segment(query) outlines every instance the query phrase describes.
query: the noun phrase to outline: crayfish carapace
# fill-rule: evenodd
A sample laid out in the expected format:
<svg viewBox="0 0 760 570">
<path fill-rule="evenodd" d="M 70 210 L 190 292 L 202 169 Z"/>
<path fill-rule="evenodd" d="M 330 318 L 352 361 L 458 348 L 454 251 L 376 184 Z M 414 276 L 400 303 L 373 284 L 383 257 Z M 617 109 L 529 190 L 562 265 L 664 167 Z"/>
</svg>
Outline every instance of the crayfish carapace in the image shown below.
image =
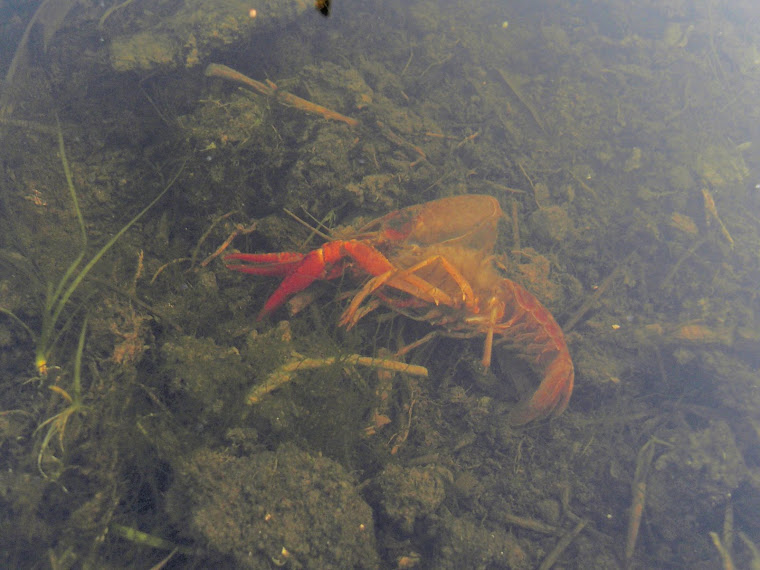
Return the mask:
<svg viewBox="0 0 760 570">
<path fill-rule="evenodd" d="M 371 222 L 346 239 L 330 241 L 306 254 L 291 252 L 228 255 L 225 259 L 244 263 L 226 265 L 230 269 L 251 274 L 284 277 L 280 286 L 266 302 L 258 318 L 266 317 L 294 295 L 310 286 L 314 281 L 336 279 L 346 272 L 365 282 L 344 311 L 339 324 L 350 328 L 372 309 L 382 304 L 404 315 L 436 325 L 442 333 L 458 337 L 484 335 L 483 366 L 490 366 L 494 337 L 519 351 L 543 378 L 535 394 L 520 403 L 508 416 L 511 425 L 523 425 L 533 420 L 561 414 L 567 406 L 573 389 L 574 369 L 562 331 L 549 311 L 524 287 L 502 276 L 497 269 L 493 252 L 502 211 L 497 199 L 486 195 L 462 195 L 437 200 L 395 211 Z"/>
</svg>

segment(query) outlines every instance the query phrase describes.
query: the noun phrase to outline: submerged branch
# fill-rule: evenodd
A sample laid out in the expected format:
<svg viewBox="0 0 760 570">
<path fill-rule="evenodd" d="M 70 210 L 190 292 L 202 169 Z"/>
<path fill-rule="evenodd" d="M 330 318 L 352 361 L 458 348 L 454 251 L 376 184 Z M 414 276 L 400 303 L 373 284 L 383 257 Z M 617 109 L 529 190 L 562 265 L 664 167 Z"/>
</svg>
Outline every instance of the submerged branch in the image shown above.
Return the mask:
<svg viewBox="0 0 760 570">
<path fill-rule="evenodd" d="M 263 83 L 248 77 L 241 73 L 227 66 L 220 64 L 209 64 L 204 72 L 206 76 L 219 78 L 243 84 L 267 96 L 273 97 L 283 104 L 297 108 L 308 113 L 315 114 L 331 120 L 341 121 L 353 127 L 358 126 L 359 121 L 322 106 L 311 102 L 292 94 L 278 89 L 276 85 L 271 82 Z"/>
</svg>

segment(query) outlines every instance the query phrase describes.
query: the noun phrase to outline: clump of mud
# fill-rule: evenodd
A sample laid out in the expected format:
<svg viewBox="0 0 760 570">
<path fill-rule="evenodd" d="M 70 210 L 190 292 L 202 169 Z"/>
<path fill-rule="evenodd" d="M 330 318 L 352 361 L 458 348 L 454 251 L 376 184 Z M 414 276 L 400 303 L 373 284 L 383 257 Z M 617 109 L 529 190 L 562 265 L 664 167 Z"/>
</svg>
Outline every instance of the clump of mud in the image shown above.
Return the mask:
<svg viewBox="0 0 760 570">
<path fill-rule="evenodd" d="M 168 508 L 172 517 L 194 539 L 204 541 L 212 548 L 235 558 L 242 568 L 270 568 L 272 562 L 278 566 L 324 568 L 328 567 L 375 568 L 380 564 L 375 548 L 374 528 L 371 509 L 356 491 L 355 482 L 341 466 L 326 457 L 313 456 L 293 446 L 285 445 L 274 451 L 261 451 L 249 457 L 240 457 L 206 448 L 198 451 L 182 464 L 169 493 Z"/>
</svg>

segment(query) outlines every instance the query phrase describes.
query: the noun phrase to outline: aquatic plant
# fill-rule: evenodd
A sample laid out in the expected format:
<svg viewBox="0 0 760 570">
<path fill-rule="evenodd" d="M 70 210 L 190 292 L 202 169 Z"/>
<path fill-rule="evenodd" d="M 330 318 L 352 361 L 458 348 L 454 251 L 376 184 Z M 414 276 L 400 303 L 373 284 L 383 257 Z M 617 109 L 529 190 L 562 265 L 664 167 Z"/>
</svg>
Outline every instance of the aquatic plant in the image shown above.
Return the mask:
<svg viewBox="0 0 760 570">
<path fill-rule="evenodd" d="M 47 427 L 47 431 L 42 441 L 37 460 L 38 467 L 43 476 L 47 477 L 42 467 L 43 456 L 54 436 L 58 435 L 60 449 L 63 451 L 64 447 L 63 440 L 69 420 L 76 414 L 82 414 L 87 410 L 82 401 L 81 384 L 81 364 L 85 341 L 87 325 L 86 317 L 80 333 L 74 360 L 74 367 L 72 387 L 70 393 L 58 385 L 48 387 L 65 399 L 69 405 L 64 410 L 45 420 L 36 428 L 35 433 Z"/>
<path fill-rule="evenodd" d="M 163 197 L 177 179 L 182 170 L 180 169 L 159 194 L 101 247 L 84 266 L 80 268 L 85 258 L 87 249 L 87 233 L 68 161 L 66 157 L 63 135 L 59 123 L 57 132 L 59 150 L 69 192 L 76 215 L 81 236 L 82 246 L 80 253 L 70 264 L 57 284 L 48 283 L 46 297 L 41 316 L 41 323 L 38 333 L 11 311 L 0 307 L 0 314 L 5 314 L 24 329 L 35 342 L 35 356 L 34 363 L 36 371 L 43 377 L 47 374 L 50 356 L 61 334 L 68 328 L 70 320 L 60 326 L 62 314 L 71 297 L 94 266 L 111 248 L 125 232 L 129 229 Z"/>
</svg>

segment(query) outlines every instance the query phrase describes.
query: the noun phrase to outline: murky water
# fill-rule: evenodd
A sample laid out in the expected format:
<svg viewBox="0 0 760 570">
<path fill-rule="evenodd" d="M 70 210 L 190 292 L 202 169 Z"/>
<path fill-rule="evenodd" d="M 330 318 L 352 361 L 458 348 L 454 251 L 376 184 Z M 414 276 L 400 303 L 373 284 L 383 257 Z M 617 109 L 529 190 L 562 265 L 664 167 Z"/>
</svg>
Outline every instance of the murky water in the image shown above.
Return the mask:
<svg viewBox="0 0 760 570">
<path fill-rule="evenodd" d="M 189 0 L 182 2 L 48 0 L 0 3 L 0 443 L 0 559 L 6 568 L 140 567 L 349 568 L 744 568 L 760 566 L 760 358 L 758 282 L 760 275 L 759 9 L 749 2 L 345 2 Z M 438 202 L 463 193 L 494 196 L 503 212 L 497 222 L 476 201 Z M 229 270 L 226 254 L 284 254 L 242 259 L 251 275 Z M 538 419 L 516 428 L 509 413 L 527 406 Z M 270 315 L 256 318 L 273 292 Z M 555 417 L 572 385 L 569 408 Z"/>
</svg>

